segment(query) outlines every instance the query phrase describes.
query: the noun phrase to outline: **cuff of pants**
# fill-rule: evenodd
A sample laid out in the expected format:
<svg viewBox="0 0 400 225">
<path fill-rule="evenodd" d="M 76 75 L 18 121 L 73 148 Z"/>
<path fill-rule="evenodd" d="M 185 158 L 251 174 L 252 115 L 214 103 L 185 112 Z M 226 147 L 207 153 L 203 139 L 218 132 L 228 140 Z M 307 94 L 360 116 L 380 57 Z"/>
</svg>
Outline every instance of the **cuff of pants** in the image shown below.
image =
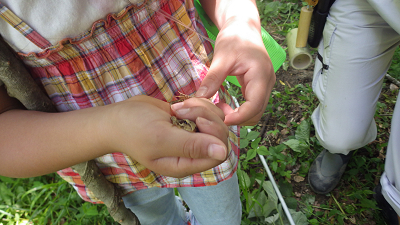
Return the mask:
<svg viewBox="0 0 400 225">
<path fill-rule="evenodd" d="M 382 194 L 386 200 L 392 207 L 396 212 L 399 216 L 400 214 L 400 193 L 392 184 L 386 175 L 386 173 L 383 173 L 380 181 L 382 186 Z"/>
</svg>

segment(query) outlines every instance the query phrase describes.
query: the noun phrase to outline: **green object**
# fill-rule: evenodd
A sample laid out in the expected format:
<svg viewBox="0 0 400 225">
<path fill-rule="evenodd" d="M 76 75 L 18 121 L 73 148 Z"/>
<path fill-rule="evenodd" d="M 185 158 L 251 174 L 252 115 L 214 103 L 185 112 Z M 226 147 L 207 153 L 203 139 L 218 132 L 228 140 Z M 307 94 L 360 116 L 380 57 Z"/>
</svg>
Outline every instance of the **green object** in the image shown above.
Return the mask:
<svg viewBox="0 0 400 225">
<path fill-rule="evenodd" d="M 261 27 L 261 33 L 263 42 L 266 49 L 270 57 L 275 73 L 281 66 L 286 58 L 286 53 L 282 47 L 277 43 L 263 27 Z M 209 38 L 215 41 L 219 31 L 218 29 L 205 12 L 200 3 L 199 0 L 195 0 L 194 3 L 198 13 L 206 29 Z M 227 76 L 226 80 L 240 87 L 240 85 L 235 76 Z"/>
</svg>

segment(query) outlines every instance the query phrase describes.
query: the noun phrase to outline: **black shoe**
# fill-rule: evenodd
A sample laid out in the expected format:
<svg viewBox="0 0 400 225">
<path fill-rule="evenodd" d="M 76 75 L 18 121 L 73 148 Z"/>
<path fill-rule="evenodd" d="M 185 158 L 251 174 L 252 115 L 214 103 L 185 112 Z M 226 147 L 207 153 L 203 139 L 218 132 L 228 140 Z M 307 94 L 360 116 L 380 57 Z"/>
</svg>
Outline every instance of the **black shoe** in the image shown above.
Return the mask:
<svg viewBox="0 0 400 225">
<path fill-rule="evenodd" d="M 308 181 L 311 188 L 315 193 L 320 194 L 326 194 L 332 191 L 338 184 L 342 176 L 351 157 L 353 152 L 350 152 L 348 155 L 338 154 L 342 160 L 342 164 L 337 172 L 330 176 L 324 176 L 321 171 L 322 160 L 327 151 L 325 148 L 317 157 L 312 164 L 309 170 L 308 177 Z"/>
<path fill-rule="evenodd" d="M 382 194 L 382 187 L 380 183 L 374 188 L 374 192 L 373 196 L 377 203 L 377 206 L 381 209 L 381 213 L 385 220 L 388 225 L 399 225 L 398 217 L 396 212 L 386 200 Z"/>
</svg>

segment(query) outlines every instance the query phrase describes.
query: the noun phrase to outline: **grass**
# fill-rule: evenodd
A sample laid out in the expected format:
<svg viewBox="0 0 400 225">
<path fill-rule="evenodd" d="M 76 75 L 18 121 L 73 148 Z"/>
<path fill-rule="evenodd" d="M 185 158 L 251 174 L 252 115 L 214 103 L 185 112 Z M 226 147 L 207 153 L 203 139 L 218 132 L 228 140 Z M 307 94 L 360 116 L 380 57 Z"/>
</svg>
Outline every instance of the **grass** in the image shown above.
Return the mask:
<svg viewBox="0 0 400 225">
<path fill-rule="evenodd" d="M 32 224 L 62 224 L 66 225 L 71 224 L 75 225 L 84 224 L 96 224 L 101 225 L 112 224 L 116 224 L 109 215 L 106 209 L 103 205 L 96 205 L 85 202 L 79 197 L 77 193 L 67 182 L 63 180 L 56 174 L 50 174 L 45 176 L 22 179 L 14 179 L 0 176 L 0 224 L 8 225 L 17 224 L 23 225 Z"/>
<path fill-rule="evenodd" d="M 267 181 L 265 173 L 255 152 L 266 157 L 270 169 L 279 184 L 279 188 L 287 203 L 297 224 L 384 224 L 375 201 L 372 196 L 374 187 L 378 182 L 384 166 L 384 158 L 390 126 L 390 117 L 398 91 L 392 91 L 385 87 L 377 108 L 375 119 L 378 125 L 378 136 L 376 140 L 368 145 L 364 149 L 356 151 L 338 188 L 328 195 L 318 195 L 309 190 L 305 177 L 312 162 L 322 149 L 315 136 L 315 132 L 310 120 L 310 116 L 318 101 L 308 85 L 299 84 L 292 88 L 286 87 L 283 93 L 274 90 L 270 102 L 270 109 L 264 117 L 268 122 L 263 121 L 258 125 L 250 128 L 249 132 L 244 131 L 241 138 L 245 140 L 239 168 L 239 177 L 242 193 L 242 202 L 244 206 L 242 224 L 282 224 L 277 216 L 272 223 L 264 220 L 275 215 L 280 211 L 276 209 L 269 211 L 269 199 L 275 199 L 275 197 L 267 192 L 266 198 L 259 193 L 265 189 L 259 180 Z M 261 139 L 255 132 L 263 130 L 263 127 L 268 127 L 265 138 Z M 256 217 L 252 211 L 258 212 Z M 262 210 L 257 209 L 261 205 Z"/>
<path fill-rule="evenodd" d="M 242 224 L 288 224 L 281 206 L 258 156 L 264 155 L 296 224 L 384 224 L 372 196 L 374 187 L 378 182 L 384 168 L 384 158 L 390 131 L 390 121 L 398 90 L 391 91 L 386 82 L 376 110 L 375 118 L 379 132 L 376 140 L 361 150 L 356 151 L 338 188 L 328 195 L 317 195 L 309 190 L 305 179 L 309 168 L 315 157 L 322 149 L 318 142 L 310 117 L 318 102 L 309 84 L 298 84 L 293 87 L 286 86 L 283 90 L 273 90 L 269 105 L 259 125 L 241 128 L 241 152 L 238 173 L 243 209 Z M 0 177 L 0 225 L 30 224 L 115 224 L 103 205 L 95 205 L 83 202 L 74 189 L 54 173 L 46 176 L 24 179 L 15 179 Z M 284 35 L 292 28 L 296 28 L 302 3 L 297 0 L 272 1 L 257 0 L 262 23 L 267 29 L 272 27 L 278 34 Z M 400 78 L 400 52 L 397 48 L 389 74 L 398 79 Z M 239 89 L 232 87 L 231 92 L 240 99 Z"/>
</svg>

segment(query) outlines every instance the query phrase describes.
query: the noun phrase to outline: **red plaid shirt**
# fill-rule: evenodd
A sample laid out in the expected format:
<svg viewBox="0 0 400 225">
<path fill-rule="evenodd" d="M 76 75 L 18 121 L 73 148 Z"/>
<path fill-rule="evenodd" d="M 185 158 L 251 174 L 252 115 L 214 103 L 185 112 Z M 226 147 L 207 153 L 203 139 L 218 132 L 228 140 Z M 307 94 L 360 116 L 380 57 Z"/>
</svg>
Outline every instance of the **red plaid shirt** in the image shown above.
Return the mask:
<svg viewBox="0 0 400 225">
<path fill-rule="evenodd" d="M 197 15 L 192 1 L 178 0 L 164 0 L 158 1 L 150 0 L 140 5 L 130 5 L 118 14 L 110 14 L 104 20 L 96 21 L 90 30 L 78 37 L 65 39 L 53 46 L 4 6 L 0 4 L 0 15 L 35 44 L 44 50 L 38 53 L 18 53 L 30 70 L 33 77 L 47 93 L 59 111 L 69 111 L 105 105 L 125 100 L 136 95 L 148 95 L 168 102 L 181 93 L 189 95 L 195 92 L 208 71 L 212 57 L 212 47 L 209 42 L 202 40 L 198 34 L 207 35 Z M 228 159 L 220 165 L 212 169 L 180 179 L 158 175 L 123 153 L 108 154 L 95 159 L 98 166 L 108 180 L 119 185 L 125 194 L 151 187 L 190 187 L 214 185 L 231 177 L 236 170 L 238 159 L 238 127 L 232 125 L 229 136 L 230 142 Z M 59 175 L 72 184 L 84 200 L 97 203 L 101 202 L 94 197 L 92 192 L 86 188 L 78 174 L 69 167 L 58 172 Z M 222 98 L 233 106 L 231 98 L 222 87 L 216 99 Z M 166 17 L 165 13 L 180 21 L 185 27 Z"/>
</svg>

